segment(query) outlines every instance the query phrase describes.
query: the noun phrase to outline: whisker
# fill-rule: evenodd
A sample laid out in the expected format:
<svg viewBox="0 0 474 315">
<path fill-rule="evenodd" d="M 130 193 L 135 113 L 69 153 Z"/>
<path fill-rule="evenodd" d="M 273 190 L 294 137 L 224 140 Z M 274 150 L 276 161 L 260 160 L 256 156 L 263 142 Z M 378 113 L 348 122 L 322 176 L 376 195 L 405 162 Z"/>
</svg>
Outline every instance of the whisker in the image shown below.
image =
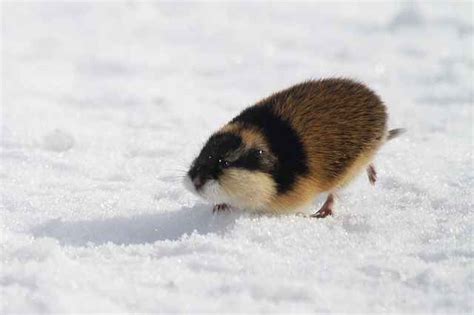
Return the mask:
<svg viewBox="0 0 474 315">
<path fill-rule="evenodd" d="M 175 170 L 167 170 L 162 173 L 165 176 L 186 176 L 188 172 L 187 171 Z"/>
<path fill-rule="evenodd" d="M 168 168 L 168 170 L 180 172 L 187 172 L 188 169 L 180 168 Z"/>
</svg>

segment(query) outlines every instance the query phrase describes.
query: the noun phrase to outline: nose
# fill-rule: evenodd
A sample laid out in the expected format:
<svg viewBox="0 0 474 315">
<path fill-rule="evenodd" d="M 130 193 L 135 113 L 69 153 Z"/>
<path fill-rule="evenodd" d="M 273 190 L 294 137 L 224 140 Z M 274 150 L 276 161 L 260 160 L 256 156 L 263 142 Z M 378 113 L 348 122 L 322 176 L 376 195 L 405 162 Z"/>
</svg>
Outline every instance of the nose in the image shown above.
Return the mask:
<svg viewBox="0 0 474 315">
<path fill-rule="evenodd" d="M 205 182 L 204 181 L 201 177 L 197 176 L 192 180 L 192 181 L 197 191 L 198 190 L 203 186 Z"/>
</svg>

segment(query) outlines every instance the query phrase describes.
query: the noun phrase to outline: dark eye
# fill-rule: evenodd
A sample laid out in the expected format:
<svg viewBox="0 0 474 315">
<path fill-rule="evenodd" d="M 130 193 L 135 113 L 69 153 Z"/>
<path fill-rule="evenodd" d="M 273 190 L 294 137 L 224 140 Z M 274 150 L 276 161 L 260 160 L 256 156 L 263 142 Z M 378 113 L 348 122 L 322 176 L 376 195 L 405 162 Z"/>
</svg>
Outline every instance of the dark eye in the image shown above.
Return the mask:
<svg viewBox="0 0 474 315">
<path fill-rule="evenodd" d="M 221 159 L 219 159 L 218 162 L 221 167 L 225 168 L 229 167 L 230 163 L 228 161 Z"/>
<path fill-rule="evenodd" d="M 259 150 L 257 151 L 258 155 L 261 155 L 259 156 L 263 155 L 264 151 L 263 150 Z"/>
</svg>

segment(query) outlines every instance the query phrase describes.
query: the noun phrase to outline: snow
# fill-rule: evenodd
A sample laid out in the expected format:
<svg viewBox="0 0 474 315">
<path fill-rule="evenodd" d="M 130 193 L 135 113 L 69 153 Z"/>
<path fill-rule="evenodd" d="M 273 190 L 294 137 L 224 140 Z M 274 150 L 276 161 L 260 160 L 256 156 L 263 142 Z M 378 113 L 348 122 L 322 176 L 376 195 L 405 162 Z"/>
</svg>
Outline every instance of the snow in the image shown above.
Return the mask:
<svg viewBox="0 0 474 315">
<path fill-rule="evenodd" d="M 473 8 L 470 2 L 368 3 L 273 3 L 69 2 L 2 2 L 2 80 L 0 180 L 1 313 L 130 312 L 409 312 L 471 313 L 473 309 L 474 272 L 472 190 L 473 184 Z M 373 189 L 364 174 L 342 192 L 334 217 L 316 221 L 298 215 L 278 216 L 255 215 L 243 212 L 213 215 L 209 206 L 185 190 L 180 179 L 208 136 L 244 108 L 266 95 L 306 79 L 332 76 L 354 77 L 368 84 L 382 96 L 390 111 L 390 126 L 408 128 L 408 133 L 384 146 L 375 161 L 380 178 Z M 323 195 L 308 212 L 314 211 L 323 202 Z"/>
</svg>

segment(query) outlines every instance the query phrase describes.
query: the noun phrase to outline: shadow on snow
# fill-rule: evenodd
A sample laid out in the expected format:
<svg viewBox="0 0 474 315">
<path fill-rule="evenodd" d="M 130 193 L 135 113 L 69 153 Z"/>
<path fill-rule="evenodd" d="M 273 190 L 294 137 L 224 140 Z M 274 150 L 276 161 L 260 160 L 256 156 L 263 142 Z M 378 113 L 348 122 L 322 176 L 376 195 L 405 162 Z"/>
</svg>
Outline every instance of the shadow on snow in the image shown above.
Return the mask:
<svg viewBox="0 0 474 315">
<path fill-rule="evenodd" d="M 155 214 L 145 214 L 128 217 L 121 217 L 98 220 L 66 222 L 58 219 L 49 221 L 32 229 L 32 235 L 39 237 L 51 237 L 59 240 L 62 245 L 83 246 L 92 243 L 96 245 L 104 244 L 109 242 L 117 244 L 136 244 L 151 243 L 161 240 L 176 240 L 185 235 L 189 235 L 195 232 L 200 234 L 221 233 L 234 223 L 239 214 L 235 213 L 222 215 L 213 215 L 209 205 L 197 205 L 190 208 L 183 208 L 179 210 Z"/>
</svg>

